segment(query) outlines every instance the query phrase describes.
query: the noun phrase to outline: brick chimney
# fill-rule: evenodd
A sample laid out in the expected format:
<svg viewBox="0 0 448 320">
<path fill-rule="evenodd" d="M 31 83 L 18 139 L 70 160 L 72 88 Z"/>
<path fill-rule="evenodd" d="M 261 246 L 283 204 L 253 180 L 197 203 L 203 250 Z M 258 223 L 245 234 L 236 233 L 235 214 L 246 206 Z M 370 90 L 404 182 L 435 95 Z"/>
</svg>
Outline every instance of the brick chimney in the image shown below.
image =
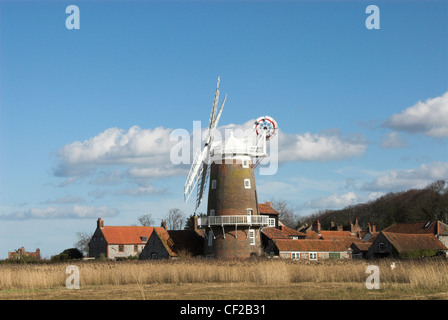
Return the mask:
<svg viewBox="0 0 448 320">
<path fill-rule="evenodd" d="M 166 220 L 162 220 L 161 224 L 161 228 L 162 226 L 166 231 L 167 229 Z"/>
<path fill-rule="evenodd" d="M 97 223 L 97 228 L 99 229 L 103 229 L 104 227 L 104 221 L 100 218 L 98 218 Z"/>
<path fill-rule="evenodd" d="M 314 220 L 312 226 L 312 230 L 319 234 L 321 231 L 321 225 L 319 221 L 320 220 Z"/>
</svg>

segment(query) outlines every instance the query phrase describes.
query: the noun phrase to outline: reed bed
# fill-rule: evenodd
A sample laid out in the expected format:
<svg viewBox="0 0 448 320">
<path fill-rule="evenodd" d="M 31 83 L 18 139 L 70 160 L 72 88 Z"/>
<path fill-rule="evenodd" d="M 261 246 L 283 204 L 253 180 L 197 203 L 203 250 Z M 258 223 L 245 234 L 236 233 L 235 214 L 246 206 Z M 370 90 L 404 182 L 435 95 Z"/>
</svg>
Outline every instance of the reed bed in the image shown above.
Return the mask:
<svg viewBox="0 0 448 320">
<path fill-rule="evenodd" d="M 380 270 L 380 283 L 384 286 L 398 284 L 406 284 L 413 288 L 422 288 L 433 289 L 448 288 L 448 261 L 444 259 L 406 260 L 395 261 L 395 268 L 390 267 L 394 261 L 388 260 L 371 261 L 359 260 L 333 260 L 318 262 L 283 260 L 277 259 L 241 260 L 219 261 L 187 259 L 184 260 L 152 261 L 77 261 L 70 263 L 46 264 L 0 264 L 0 290 L 17 289 L 44 289 L 64 287 L 68 276 L 65 272 L 68 265 L 74 265 L 79 268 L 80 286 L 122 285 L 135 284 L 139 285 L 154 284 L 205 283 L 250 283 L 262 285 L 280 285 L 285 286 L 296 283 L 364 283 L 369 275 L 365 272 L 368 265 L 377 265 Z"/>
</svg>

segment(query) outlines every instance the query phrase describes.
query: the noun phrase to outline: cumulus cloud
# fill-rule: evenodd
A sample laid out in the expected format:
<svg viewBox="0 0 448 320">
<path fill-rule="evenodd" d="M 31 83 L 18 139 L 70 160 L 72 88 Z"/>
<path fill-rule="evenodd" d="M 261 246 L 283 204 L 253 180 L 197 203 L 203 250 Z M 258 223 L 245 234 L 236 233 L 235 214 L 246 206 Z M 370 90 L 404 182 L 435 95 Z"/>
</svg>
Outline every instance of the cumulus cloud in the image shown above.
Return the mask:
<svg viewBox="0 0 448 320">
<path fill-rule="evenodd" d="M 156 165 L 169 162 L 169 152 L 172 145 L 170 141 L 170 135 L 171 129 L 160 127 L 153 129 L 142 129 L 137 126 L 133 126 L 127 131 L 117 128 L 110 128 L 94 137 L 84 141 L 76 141 L 65 146 L 58 151 L 58 164 L 55 170 L 55 175 L 65 177 L 69 177 L 78 176 L 95 172 L 99 167 L 122 166 L 146 166 Z"/>
<path fill-rule="evenodd" d="M 448 162 L 437 162 L 439 161 L 428 164 L 421 164 L 417 169 L 403 170 L 392 170 L 387 173 L 380 175 L 370 182 L 365 183 L 362 187 L 363 190 L 388 192 L 405 190 L 413 188 L 422 188 L 435 181 L 435 180 L 444 179 L 448 176 Z"/>
<path fill-rule="evenodd" d="M 319 162 L 336 161 L 358 157 L 364 154 L 367 148 L 367 143 L 362 137 L 350 137 L 344 136 L 337 132 L 332 134 L 325 133 L 315 134 L 308 133 L 300 134 L 287 134 L 280 132 L 279 141 L 279 162 L 304 161 L 315 161 Z"/>
<path fill-rule="evenodd" d="M 386 121 L 384 125 L 395 130 L 403 131 L 411 133 L 421 133 L 431 137 L 448 137 L 448 91 L 439 97 L 427 99 L 426 101 L 419 101 L 414 105 L 404 110 L 399 114 L 394 114 Z"/>
<path fill-rule="evenodd" d="M 4 215 L 0 215 L 0 219 L 5 220 L 15 220 L 38 219 L 63 219 L 67 218 L 78 219 L 90 219 L 100 217 L 115 217 L 119 212 L 115 209 L 104 206 L 99 207 L 87 206 L 73 206 L 71 207 L 61 207 L 31 208 L 23 211 L 19 211 Z"/>
</svg>

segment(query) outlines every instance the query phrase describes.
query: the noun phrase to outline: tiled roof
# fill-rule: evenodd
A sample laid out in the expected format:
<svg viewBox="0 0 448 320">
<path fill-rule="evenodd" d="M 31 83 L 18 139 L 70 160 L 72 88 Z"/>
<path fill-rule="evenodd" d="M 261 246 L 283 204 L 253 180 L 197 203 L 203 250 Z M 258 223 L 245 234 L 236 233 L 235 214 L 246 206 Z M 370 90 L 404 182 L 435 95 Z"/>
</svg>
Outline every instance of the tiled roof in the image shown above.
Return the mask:
<svg viewBox="0 0 448 320">
<path fill-rule="evenodd" d="M 403 252 L 417 250 L 427 249 L 444 250 L 448 249 L 432 234 L 410 234 L 398 233 L 386 232 L 382 231 L 383 234 L 395 248 L 399 252 Z"/>
<path fill-rule="evenodd" d="M 371 242 L 361 242 L 355 241 L 357 242 L 353 242 L 351 246 L 354 247 L 358 248 L 361 251 L 368 251 L 368 250 L 372 244 Z"/>
<path fill-rule="evenodd" d="M 351 251 L 350 247 L 344 241 L 330 240 L 308 239 L 291 240 L 287 239 L 274 239 L 273 242 L 277 247 L 279 251 L 299 251 L 310 252 L 314 251 L 333 252 Z"/>
<path fill-rule="evenodd" d="M 395 224 L 383 230 L 387 232 L 401 233 L 414 234 L 434 234 L 432 235 L 441 234 L 448 234 L 448 225 L 445 224 L 437 220 L 430 221 L 415 222 L 403 223 L 399 223 Z"/>
<path fill-rule="evenodd" d="M 320 234 L 323 239 L 327 239 L 327 240 L 335 238 L 339 238 L 343 237 L 348 238 L 352 238 L 356 236 L 349 231 L 320 231 Z"/>
<path fill-rule="evenodd" d="M 289 239 L 293 236 L 297 236 L 303 238 L 307 235 L 306 234 L 285 226 L 280 226 L 279 228 L 271 227 L 266 227 L 262 229 L 262 232 L 270 239 Z"/>
<path fill-rule="evenodd" d="M 258 205 L 259 209 L 259 213 L 262 214 L 278 214 L 278 212 L 272 208 L 271 203 L 269 202 L 265 203 L 259 203 Z"/>
<path fill-rule="evenodd" d="M 146 237 L 146 241 L 148 240 L 152 233 L 155 228 L 161 228 L 158 227 L 132 226 L 104 226 L 101 230 L 107 243 L 110 244 L 141 244 L 146 242 L 142 241 L 141 237 Z"/>
</svg>

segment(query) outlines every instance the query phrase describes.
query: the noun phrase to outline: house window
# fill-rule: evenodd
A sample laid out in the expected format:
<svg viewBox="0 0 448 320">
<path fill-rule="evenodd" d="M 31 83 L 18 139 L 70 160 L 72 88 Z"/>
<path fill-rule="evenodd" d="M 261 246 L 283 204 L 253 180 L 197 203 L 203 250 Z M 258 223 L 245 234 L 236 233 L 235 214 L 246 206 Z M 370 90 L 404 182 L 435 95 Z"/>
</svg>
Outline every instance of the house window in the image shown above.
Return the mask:
<svg viewBox="0 0 448 320">
<path fill-rule="evenodd" d="M 134 245 L 134 252 L 138 252 L 138 245 Z"/>
<path fill-rule="evenodd" d="M 118 248 L 119 253 L 120 252 L 124 252 L 124 245 L 119 245 Z"/>
<path fill-rule="evenodd" d="M 301 259 L 300 258 L 300 253 L 296 252 L 292 252 L 291 254 L 291 258 L 295 260 Z"/>
<path fill-rule="evenodd" d="M 275 218 L 268 218 L 268 226 L 271 227 L 275 227 Z"/>
<path fill-rule="evenodd" d="M 385 243 L 381 242 L 378 244 L 379 253 L 385 253 L 386 249 L 385 251 Z"/>
<path fill-rule="evenodd" d="M 147 237 L 145 236 L 141 236 L 143 237 L 140 237 L 142 242 L 147 242 Z"/>
<path fill-rule="evenodd" d="M 215 216 L 215 210 L 214 209 L 210 209 L 210 216 Z"/>
<path fill-rule="evenodd" d="M 158 257 L 157 253 L 152 253 L 151 255 L 151 259 L 155 259 L 154 260 L 158 259 Z"/>
<path fill-rule="evenodd" d="M 212 246 L 213 242 L 213 233 L 210 229 L 208 236 L 208 246 Z"/>
<path fill-rule="evenodd" d="M 309 260 L 317 260 L 317 252 L 310 252 L 309 255 Z"/>
<path fill-rule="evenodd" d="M 244 167 L 242 168 L 249 168 L 249 161 L 247 160 L 243 160 L 242 166 Z"/>
<path fill-rule="evenodd" d="M 217 181 L 216 180 L 212 180 L 211 188 L 212 190 L 216 189 L 217 185 Z"/>
<path fill-rule="evenodd" d="M 255 231 L 254 229 L 250 229 L 249 231 L 250 245 L 255 245 Z"/>
<path fill-rule="evenodd" d="M 251 188 L 250 179 L 244 179 L 244 186 L 246 189 L 250 189 Z"/>
</svg>

